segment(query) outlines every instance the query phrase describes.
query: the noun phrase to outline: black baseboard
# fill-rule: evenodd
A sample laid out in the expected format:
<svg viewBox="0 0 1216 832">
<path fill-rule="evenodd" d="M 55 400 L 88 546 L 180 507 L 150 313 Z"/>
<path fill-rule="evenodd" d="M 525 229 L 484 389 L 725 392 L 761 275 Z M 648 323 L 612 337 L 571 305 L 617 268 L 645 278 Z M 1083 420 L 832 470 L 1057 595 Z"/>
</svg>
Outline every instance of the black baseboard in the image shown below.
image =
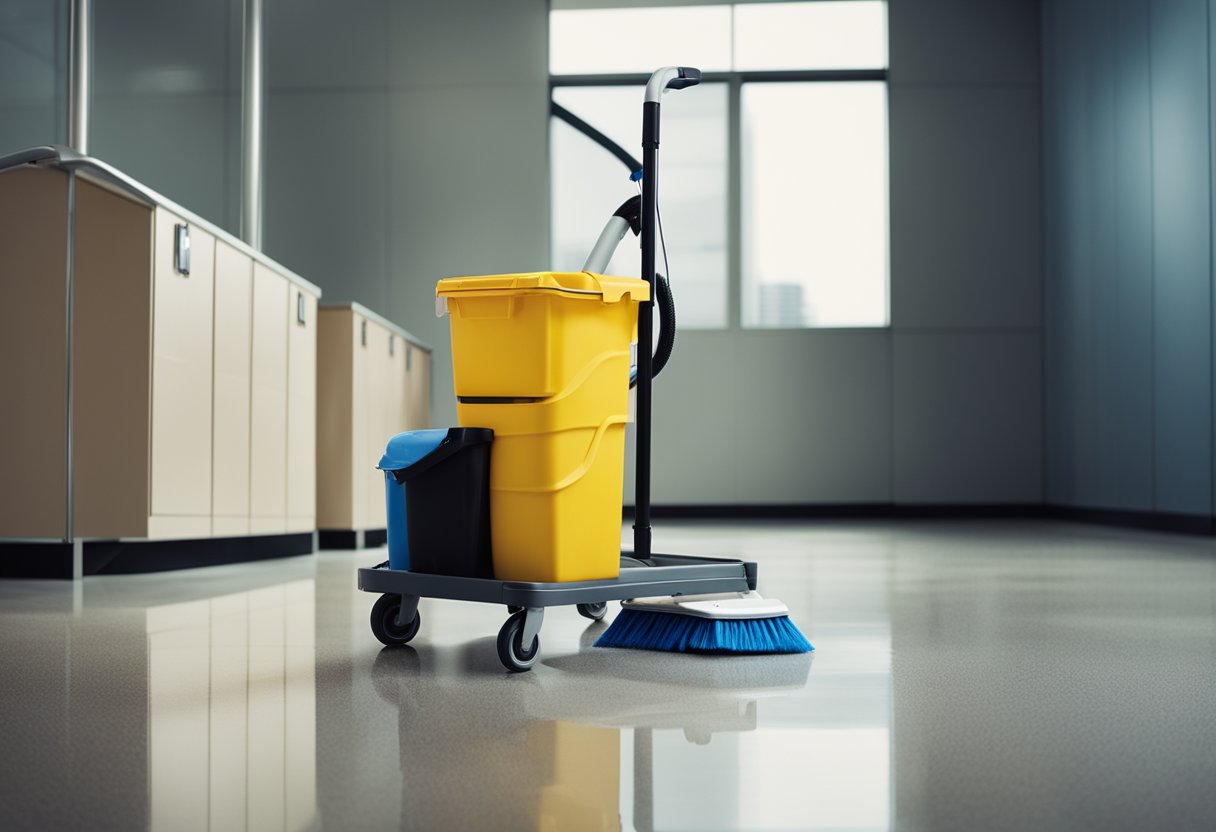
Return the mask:
<svg viewBox="0 0 1216 832">
<path fill-rule="evenodd" d="M 313 533 L 169 541 L 89 541 L 84 545 L 84 575 L 129 574 L 183 569 L 287 557 L 311 553 L 314 545 Z"/>
<path fill-rule="evenodd" d="M 81 547 L 81 574 L 86 575 L 147 573 L 278 558 L 310 553 L 315 549 L 313 532 L 280 535 L 165 541 L 87 541 L 75 544 L 56 542 L 0 542 L 0 579 L 72 579 L 77 576 L 75 546 Z M 1213 516 L 1084 508 L 1036 504 L 958 504 L 906 505 L 868 503 L 860 504 L 694 505 L 656 505 L 650 510 L 654 519 L 740 520 L 753 519 L 1054 519 L 1124 528 L 1203 536 L 1216 536 L 1216 520 Z M 358 549 L 355 530 L 320 530 L 316 544 L 323 549 Z M 377 547 L 386 543 L 386 529 L 364 530 L 363 548 Z M 627 522 L 634 518 L 634 506 L 625 506 L 622 515 Z"/>
<path fill-rule="evenodd" d="M 349 530 L 321 529 L 318 533 L 318 548 L 324 550 L 374 548 L 384 545 L 387 540 L 387 529 Z"/>
<path fill-rule="evenodd" d="M 697 505 L 652 505 L 651 514 L 654 519 L 740 520 L 753 519 L 812 519 L 835 520 L 864 519 L 1055 519 L 1134 529 L 1195 535 L 1216 536 L 1216 517 L 1170 513 L 1096 509 L 1039 504 L 918 504 L 862 503 L 858 504 Z M 634 506 L 625 506 L 622 517 L 627 521 L 634 519 Z"/>
<path fill-rule="evenodd" d="M 78 544 L 59 542 L 0 542 L 0 578 L 31 579 L 63 579 L 70 580 L 76 578 L 75 556 L 74 549 Z"/>
<path fill-rule="evenodd" d="M 278 558 L 311 553 L 314 548 L 314 534 L 309 533 L 186 540 L 148 541 L 85 541 L 82 545 L 82 575 L 130 574 L 167 571 Z M 59 542 L 35 543 L 0 543 L 0 578 L 74 578 L 73 545 Z"/>
<path fill-rule="evenodd" d="M 1043 506 L 1036 504 L 957 504 L 901 505 L 885 503 L 859 503 L 855 504 L 764 504 L 742 505 L 656 505 L 651 508 L 652 517 L 659 519 L 892 519 L 945 518 L 1002 519 L 1013 518 L 1044 518 Z M 628 520 L 634 518 L 635 510 L 634 506 L 624 506 L 623 517 Z"/>
<path fill-rule="evenodd" d="M 1081 508 L 1058 506 L 1044 506 L 1044 515 L 1051 518 L 1126 528 L 1205 536 L 1216 536 L 1216 517 L 1159 512 L 1151 512 Z"/>
</svg>

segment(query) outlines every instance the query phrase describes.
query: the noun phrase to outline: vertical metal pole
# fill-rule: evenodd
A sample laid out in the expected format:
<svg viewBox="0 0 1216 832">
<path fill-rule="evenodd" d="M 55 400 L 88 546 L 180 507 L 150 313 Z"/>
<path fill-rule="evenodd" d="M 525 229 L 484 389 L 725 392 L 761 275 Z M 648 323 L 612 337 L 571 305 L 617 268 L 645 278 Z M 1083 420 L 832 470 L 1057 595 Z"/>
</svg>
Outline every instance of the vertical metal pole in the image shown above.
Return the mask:
<svg viewBox="0 0 1216 832">
<path fill-rule="evenodd" d="M 634 557 L 643 560 L 650 557 L 652 536 L 650 510 L 651 445 L 653 334 L 653 300 L 655 292 L 656 228 L 659 128 L 659 102 L 648 101 L 644 103 L 643 128 L 643 168 L 641 212 L 641 230 L 642 254 L 641 275 L 650 285 L 650 300 L 641 304 L 639 310 L 636 441 Z"/>
<path fill-rule="evenodd" d="M 68 123 L 69 145 L 81 154 L 88 154 L 90 103 L 92 22 L 92 0 L 71 0 L 69 27 L 70 53 L 70 66 L 68 96 Z"/>
<path fill-rule="evenodd" d="M 244 0 L 243 72 L 242 77 L 242 173 L 241 236 L 253 248 L 262 250 L 262 183 L 264 92 L 263 59 L 263 22 L 264 0 Z"/>
<path fill-rule="evenodd" d="M 76 217 L 76 171 L 71 169 L 68 173 L 67 192 L 67 256 L 65 272 L 65 467 L 65 514 L 64 541 L 68 544 L 74 544 L 74 323 L 74 244 Z M 74 577 L 80 577 L 77 551 L 74 547 L 72 556 Z"/>
</svg>

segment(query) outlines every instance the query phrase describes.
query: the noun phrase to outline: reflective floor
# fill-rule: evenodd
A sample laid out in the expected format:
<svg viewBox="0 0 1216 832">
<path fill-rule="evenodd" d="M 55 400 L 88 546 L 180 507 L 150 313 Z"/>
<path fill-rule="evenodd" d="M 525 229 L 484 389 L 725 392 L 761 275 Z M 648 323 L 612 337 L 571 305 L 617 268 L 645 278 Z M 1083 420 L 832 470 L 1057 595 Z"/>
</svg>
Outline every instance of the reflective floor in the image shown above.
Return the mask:
<svg viewBox="0 0 1216 832">
<path fill-rule="evenodd" d="M 720 658 L 591 648 L 601 627 L 562 607 L 544 618 L 541 660 L 531 673 L 511 676 L 499 665 L 493 641 L 506 611 L 492 606 L 423 600 L 421 632 L 411 647 L 382 649 L 367 627 L 373 596 L 354 590 L 354 568 L 382 559 L 382 552 L 339 552 L 272 562 L 150 575 L 91 578 L 79 583 L 0 581 L 0 830 L 78 829 L 761 830 L 1159 830 L 1216 830 L 1216 541 L 1062 524 L 1017 522 L 793 523 L 663 523 L 656 532 L 660 550 L 746 557 L 760 562 L 760 591 L 783 600 L 818 651 L 811 656 Z"/>
</svg>

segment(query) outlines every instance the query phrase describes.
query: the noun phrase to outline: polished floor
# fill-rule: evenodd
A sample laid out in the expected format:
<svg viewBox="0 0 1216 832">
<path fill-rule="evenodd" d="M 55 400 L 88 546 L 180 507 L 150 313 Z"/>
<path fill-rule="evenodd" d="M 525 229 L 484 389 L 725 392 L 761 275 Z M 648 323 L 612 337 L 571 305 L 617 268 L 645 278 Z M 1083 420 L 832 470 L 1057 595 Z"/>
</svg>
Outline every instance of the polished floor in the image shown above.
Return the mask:
<svg viewBox="0 0 1216 832">
<path fill-rule="evenodd" d="M 720 658 L 591 648 L 600 628 L 564 608 L 545 616 L 541 660 L 530 674 L 510 675 L 498 664 L 493 639 L 506 614 L 499 607 L 423 600 L 421 632 L 410 647 L 381 649 L 367 626 L 374 597 L 354 590 L 354 568 L 381 558 L 381 552 L 343 552 L 271 562 L 151 575 L 92 578 L 79 583 L 0 581 L 0 829 L 423 830 L 1207 830 L 1216 829 L 1216 541 L 1043 522 L 942 522 L 882 523 L 662 523 L 656 533 L 660 549 L 757 559 L 762 593 L 783 599 L 817 650 L 810 656 Z"/>
</svg>

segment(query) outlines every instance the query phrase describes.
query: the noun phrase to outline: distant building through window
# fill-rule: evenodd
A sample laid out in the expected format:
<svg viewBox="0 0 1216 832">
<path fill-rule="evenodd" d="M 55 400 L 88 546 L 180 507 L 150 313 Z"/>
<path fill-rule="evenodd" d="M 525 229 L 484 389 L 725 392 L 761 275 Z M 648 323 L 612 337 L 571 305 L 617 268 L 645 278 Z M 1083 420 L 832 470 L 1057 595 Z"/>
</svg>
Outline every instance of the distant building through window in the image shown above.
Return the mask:
<svg viewBox="0 0 1216 832">
<path fill-rule="evenodd" d="M 554 99 L 640 157 L 641 82 L 650 70 L 678 59 L 705 72 L 702 86 L 665 99 L 662 128 L 660 209 L 682 328 L 886 327 L 889 323 L 889 299 L 886 3 L 879 0 L 831 0 L 822 2 L 552 10 L 549 54 Z M 578 269 L 611 211 L 636 191 L 621 163 L 563 122 L 551 125 L 552 251 L 554 268 Z M 638 247 L 625 241 L 608 269 L 616 274 L 639 275 Z"/>
</svg>

